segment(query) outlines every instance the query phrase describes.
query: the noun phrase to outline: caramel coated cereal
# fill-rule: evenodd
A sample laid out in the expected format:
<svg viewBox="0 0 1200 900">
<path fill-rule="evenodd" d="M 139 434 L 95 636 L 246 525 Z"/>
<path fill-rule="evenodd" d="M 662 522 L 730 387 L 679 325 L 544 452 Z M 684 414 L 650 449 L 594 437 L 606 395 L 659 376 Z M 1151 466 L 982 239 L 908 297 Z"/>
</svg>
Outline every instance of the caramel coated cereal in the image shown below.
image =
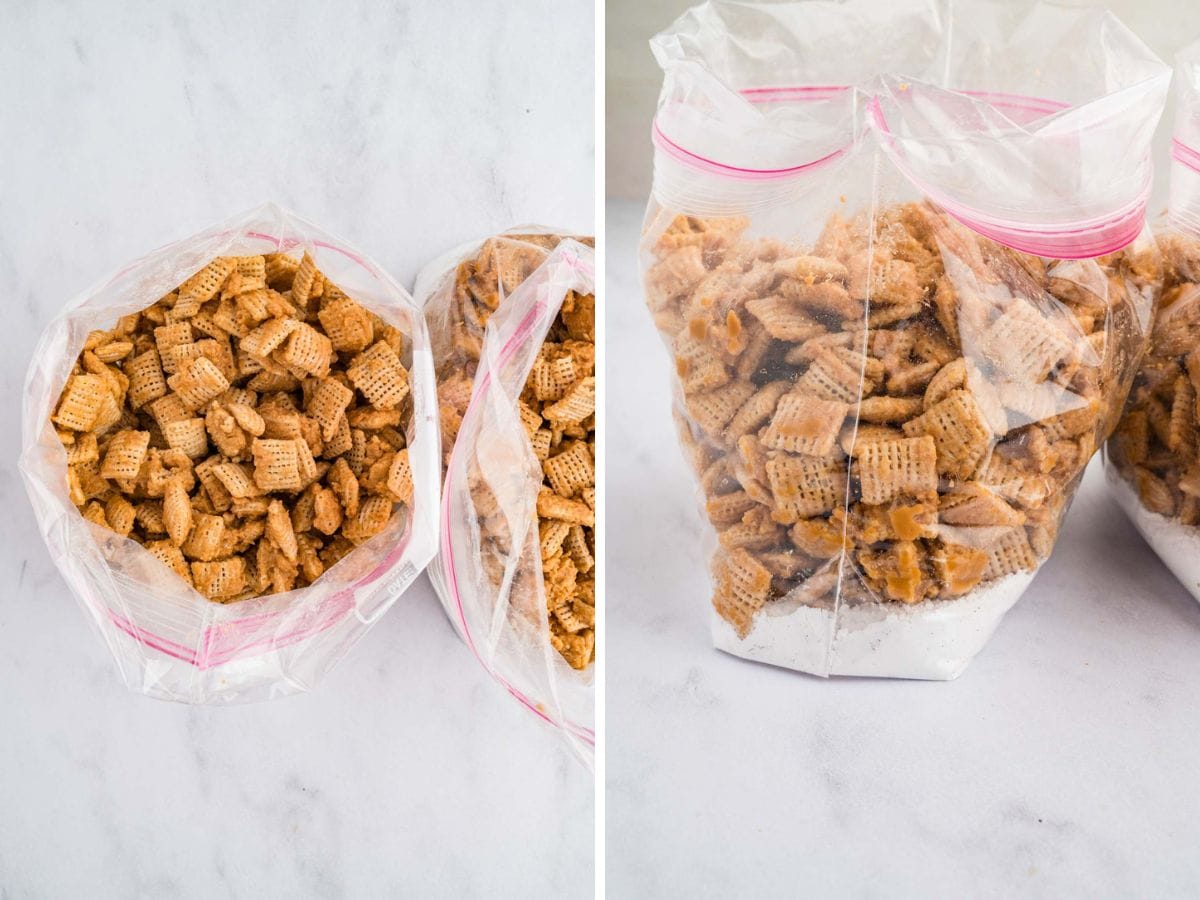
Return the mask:
<svg viewBox="0 0 1200 900">
<path fill-rule="evenodd" d="M 594 607 L 595 547 L 595 297 L 570 292 L 533 363 L 517 409 L 533 453 L 541 465 L 545 479 L 536 501 L 541 569 L 552 645 L 574 669 L 586 669 L 595 657 Z M 441 360 L 438 375 L 443 444 L 448 458 L 470 401 L 486 325 L 492 313 L 545 259 L 562 238 L 554 235 L 504 235 L 488 240 L 474 257 L 457 266 L 445 321 L 433 323 L 435 359 Z M 502 574 L 496 563 L 512 550 L 506 524 L 494 512 L 495 501 L 486 485 L 479 480 L 471 485 L 480 519 L 483 561 L 498 581 Z"/>
<path fill-rule="evenodd" d="M 204 596 L 223 603 L 307 586 L 360 542 L 382 532 L 398 507 L 412 504 L 413 488 L 404 428 L 411 414 L 403 336 L 327 281 L 306 252 L 302 260 L 278 254 L 217 258 L 147 309 L 122 319 L 113 331 L 90 334 L 51 418 L 67 452 L 67 484 L 72 499 L 86 519 L 138 542 Z M 388 452 L 383 480 L 359 479 L 351 468 L 378 462 Z M 563 412 L 570 414 L 587 400 L 583 396 Z"/>
<path fill-rule="evenodd" d="M 765 606 L 790 596 L 805 605 L 913 602 L 960 597 L 991 581 L 1035 568 L 1051 550 L 1067 501 L 1092 452 L 1111 430 L 1141 350 L 1142 326 L 1155 299 L 1157 252 L 1143 242 L 1111 256 L 1068 262 L 1031 257 L 978 236 L 931 204 L 914 202 L 847 219 L 834 215 L 811 244 L 749 235 L 746 217 L 661 216 L 648 226 L 647 303 L 673 357 L 680 397 L 677 412 L 719 546 L 713 562 L 714 607 L 744 638 Z M 1200 314 L 1160 322 L 1158 369 L 1144 375 L 1138 406 L 1127 415 L 1116 443 L 1147 503 L 1200 524 L 1200 424 L 1196 399 L 1200 381 Z M 1200 277 L 1178 280 L 1177 293 L 1200 291 Z"/>
</svg>

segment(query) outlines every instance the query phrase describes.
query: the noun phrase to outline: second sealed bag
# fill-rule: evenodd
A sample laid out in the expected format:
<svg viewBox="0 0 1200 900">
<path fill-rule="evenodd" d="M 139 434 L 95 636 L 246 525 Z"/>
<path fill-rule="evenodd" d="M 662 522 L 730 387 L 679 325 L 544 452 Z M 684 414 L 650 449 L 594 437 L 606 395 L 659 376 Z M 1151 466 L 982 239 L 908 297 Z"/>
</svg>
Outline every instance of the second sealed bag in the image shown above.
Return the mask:
<svg viewBox="0 0 1200 900">
<path fill-rule="evenodd" d="M 1113 429 L 1142 353 L 1160 275 L 1158 251 L 1144 224 L 1150 185 L 1149 146 L 1171 73 L 1119 21 L 1102 11 L 1007 3 L 896 3 L 883 12 L 872 2 L 776 4 L 708 3 L 689 12 L 651 43 L 666 76 L 654 125 L 655 185 L 643 232 L 642 259 L 647 303 L 672 357 L 678 429 L 710 524 L 714 643 L 733 654 L 812 673 L 945 679 L 964 670 L 1049 556 L 1076 485 L 1090 457 Z"/>
<path fill-rule="evenodd" d="M 445 458 L 440 551 L 429 571 L 452 623 L 486 669 L 524 706 L 557 731 L 586 765 L 593 759 L 592 692 L 595 651 L 595 511 L 596 505 L 595 312 L 593 251 L 585 244 L 536 229 L 500 235 L 432 264 L 419 279 L 416 292 L 429 320 L 437 370 Z"/>
</svg>

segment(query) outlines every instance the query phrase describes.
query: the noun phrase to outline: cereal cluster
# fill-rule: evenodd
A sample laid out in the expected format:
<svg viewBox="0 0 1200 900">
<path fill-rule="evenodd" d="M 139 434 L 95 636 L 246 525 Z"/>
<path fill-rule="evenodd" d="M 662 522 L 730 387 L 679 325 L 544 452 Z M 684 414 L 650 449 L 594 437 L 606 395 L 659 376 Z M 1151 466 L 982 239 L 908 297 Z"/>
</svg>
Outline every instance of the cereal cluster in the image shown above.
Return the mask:
<svg viewBox="0 0 1200 900">
<path fill-rule="evenodd" d="M 747 219 L 676 217 L 659 232 L 649 230 L 648 304 L 674 355 L 682 434 L 705 494 L 707 515 L 720 540 L 714 564 L 714 608 L 744 636 L 762 607 L 787 595 L 809 605 L 949 599 L 1016 572 L 1033 570 L 1050 552 L 1075 481 L 1115 421 L 1142 347 L 1141 323 L 1150 312 L 1157 257 L 1152 249 L 1091 260 L 1059 261 L 1024 255 L 977 236 L 929 204 L 906 204 L 850 220 L 834 215 L 812 247 L 749 235 Z"/>
<path fill-rule="evenodd" d="M 541 462 L 544 478 L 536 503 L 542 571 L 552 645 L 574 669 L 584 669 L 593 661 L 595 652 L 594 518 L 595 498 L 595 296 L 569 292 L 538 354 L 520 399 L 519 415 L 536 458 Z M 487 240 L 477 255 L 458 266 L 441 349 L 435 336 L 435 351 L 439 360 L 439 400 L 443 439 L 449 453 L 469 403 L 487 319 L 507 296 L 546 259 L 547 252 L 562 239 L 551 235 L 511 235 Z M 507 524 L 492 493 L 478 473 L 472 473 L 472 494 L 480 517 L 481 557 L 492 581 L 499 584 L 512 548 Z"/>
<path fill-rule="evenodd" d="M 1133 483 L 1146 509 L 1192 526 L 1200 525 L 1200 405 L 1197 400 L 1200 383 L 1200 240 L 1170 233 L 1159 240 L 1164 259 L 1163 295 L 1146 357 L 1135 383 L 1126 409 L 1109 448 L 1112 460 L 1123 476 Z"/>
<path fill-rule="evenodd" d="M 225 603 L 307 586 L 359 544 L 383 531 L 398 504 L 411 504 L 414 489 L 403 427 L 410 416 L 409 375 L 401 360 L 406 342 L 402 333 L 362 307 L 322 275 L 307 252 L 300 261 L 282 253 L 214 259 L 177 288 L 141 312 L 122 317 L 113 330 L 90 333 L 51 418 L 67 453 L 69 497 L 87 519 L 136 541 L 208 599 Z"/>
</svg>

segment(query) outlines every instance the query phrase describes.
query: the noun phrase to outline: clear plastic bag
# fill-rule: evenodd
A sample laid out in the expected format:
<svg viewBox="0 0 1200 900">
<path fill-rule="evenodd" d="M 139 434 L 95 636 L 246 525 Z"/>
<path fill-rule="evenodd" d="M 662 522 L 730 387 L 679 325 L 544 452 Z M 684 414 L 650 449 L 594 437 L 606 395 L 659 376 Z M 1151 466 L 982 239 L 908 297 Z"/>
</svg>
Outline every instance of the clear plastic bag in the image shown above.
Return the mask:
<svg viewBox="0 0 1200 900">
<path fill-rule="evenodd" d="M 76 297 L 46 329 L 34 353 L 25 384 L 21 469 L 39 526 L 56 565 L 98 629 L 129 688 L 157 698 L 194 703 L 231 703 L 268 699 L 310 689 L 386 611 L 428 563 L 436 551 L 439 449 L 433 368 L 424 318 L 405 290 L 377 265 L 341 240 L 276 205 L 265 205 L 148 254 Z M 311 252 L 321 270 L 361 304 L 404 332 L 407 342 L 403 361 L 411 374 L 412 413 L 406 429 L 415 492 L 409 513 L 394 515 L 386 530 L 352 551 L 307 588 L 229 604 L 212 603 L 168 570 L 141 545 L 84 519 L 68 498 L 65 452 L 50 423 L 50 416 L 89 331 L 110 328 L 120 316 L 148 307 L 216 256 L 294 250 Z"/>
<path fill-rule="evenodd" d="M 539 493 L 543 486 L 543 470 L 522 417 L 522 395 L 547 336 L 567 302 L 580 295 L 594 295 L 594 260 L 591 248 L 573 239 L 560 239 L 544 229 L 521 229 L 456 250 L 427 267 L 418 279 L 416 295 L 428 314 L 438 373 L 443 436 L 454 444 L 448 448 L 442 503 L 442 533 L 439 554 L 430 568 L 430 577 L 453 625 L 486 669 L 519 702 L 556 731 L 585 765 L 591 767 L 594 753 L 593 708 L 594 665 L 574 669 L 552 643 L 539 528 Z M 578 580 L 595 578 L 593 572 L 580 567 Z M 479 310 L 491 307 L 493 311 L 480 322 Z"/>
<path fill-rule="evenodd" d="M 675 410 L 682 442 L 699 479 L 712 552 L 714 643 L 730 653 L 812 673 L 947 679 L 963 671 L 1046 559 L 1084 466 L 1113 428 L 1143 348 L 1159 274 L 1158 255 L 1144 221 L 1151 180 L 1149 146 L 1171 74 L 1119 21 L 1104 12 L 1019 3 L 850 3 L 708 3 L 691 10 L 651 42 L 665 79 L 654 127 L 654 188 L 643 231 L 642 261 L 647 302 L 675 363 Z"/>
<path fill-rule="evenodd" d="M 1177 63 L 1176 97 L 1178 101 L 1171 152 L 1169 208 L 1158 236 L 1163 262 L 1162 296 L 1147 352 L 1118 429 L 1105 448 L 1105 474 L 1120 505 L 1157 554 L 1200 602 L 1200 409 L 1196 400 L 1200 384 L 1200 42 L 1181 51 Z"/>
</svg>

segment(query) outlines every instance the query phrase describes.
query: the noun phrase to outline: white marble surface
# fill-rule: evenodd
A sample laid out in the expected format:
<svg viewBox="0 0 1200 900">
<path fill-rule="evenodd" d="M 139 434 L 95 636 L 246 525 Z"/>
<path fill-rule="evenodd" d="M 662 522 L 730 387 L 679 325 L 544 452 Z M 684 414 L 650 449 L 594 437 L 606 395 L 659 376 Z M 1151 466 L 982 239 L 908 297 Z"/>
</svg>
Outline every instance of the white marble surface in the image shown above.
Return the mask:
<svg viewBox="0 0 1200 900">
<path fill-rule="evenodd" d="M 1055 553 L 976 661 L 957 682 L 938 683 L 816 678 L 736 659 L 711 649 L 708 627 L 708 579 L 697 541 L 699 514 L 668 415 L 668 360 L 644 310 L 632 266 L 642 205 L 620 200 L 608 204 L 608 342 L 621 352 L 609 366 L 609 446 L 622 451 L 608 468 L 607 840 L 609 893 L 616 897 L 1185 897 L 1200 892 L 1200 855 L 1195 852 L 1200 796 L 1197 756 L 1200 719 L 1200 608 L 1161 565 L 1106 493 L 1098 462 L 1089 472 Z"/>
<path fill-rule="evenodd" d="M 18 447 L 17 400 L 29 354 L 40 329 L 66 299 L 135 256 L 270 198 L 346 237 L 410 285 L 419 266 L 445 248 L 495 229 L 533 220 L 591 231 L 593 194 L 593 6 L 587 1 L 499 4 L 468 3 L 5 4 L 0 13 L 0 290 L 4 320 L 0 337 L 0 629 L 0 897 L 590 897 L 592 892 L 592 786 L 585 772 L 480 670 L 448 625 L 425 579 L 420 581 L 313 694 L 251 707 L 212 709 L 167 705 L 124 692 L 104 650 L 48 559 L 14 468 Z"/>
</svg>

